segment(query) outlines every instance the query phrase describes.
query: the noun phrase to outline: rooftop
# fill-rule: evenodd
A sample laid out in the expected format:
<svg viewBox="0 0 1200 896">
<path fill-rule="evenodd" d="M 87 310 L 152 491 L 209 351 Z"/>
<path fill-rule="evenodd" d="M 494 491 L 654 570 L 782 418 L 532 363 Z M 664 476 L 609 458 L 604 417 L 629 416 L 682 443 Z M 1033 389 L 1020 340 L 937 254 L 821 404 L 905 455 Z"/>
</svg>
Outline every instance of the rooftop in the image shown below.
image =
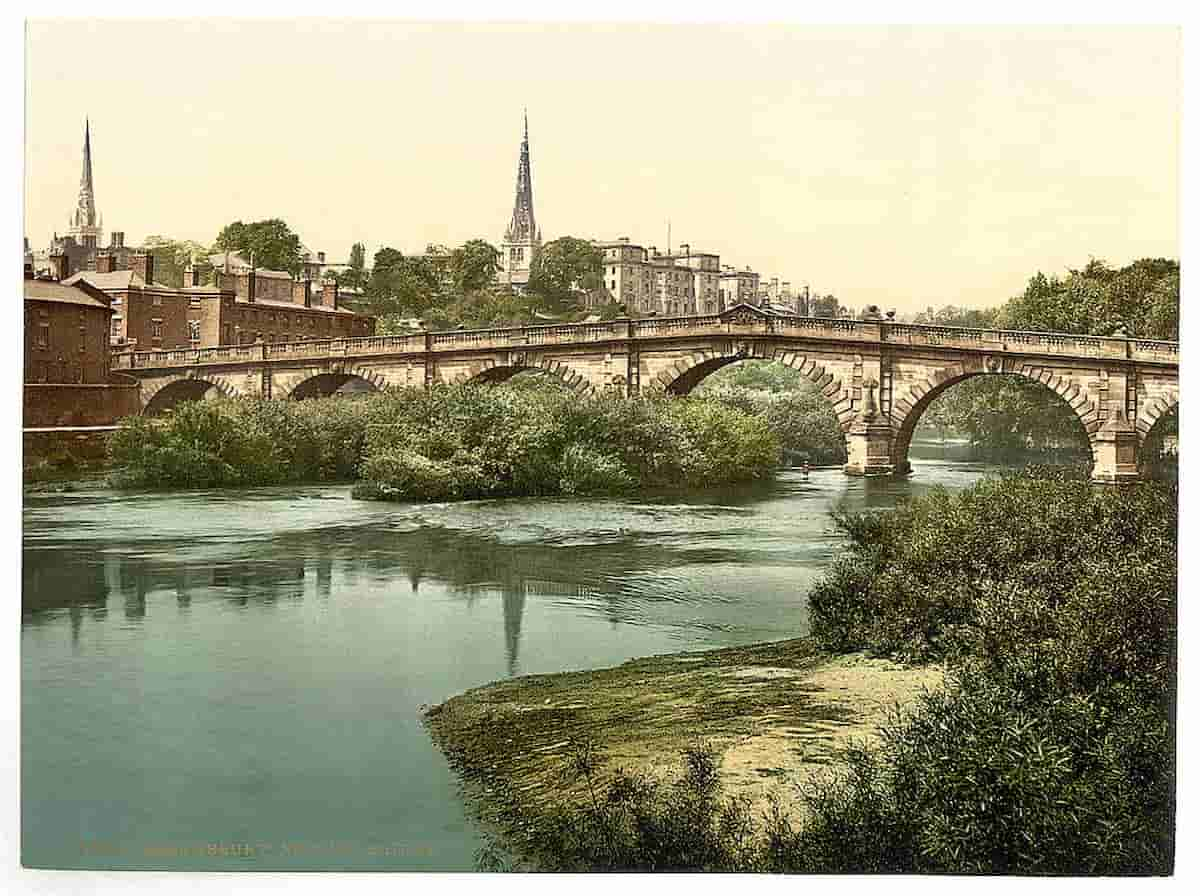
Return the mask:
<svg viewBox="0 0 1200 896">
<path fill-rule="evenodd" d="M 101 308 L 110 311 L 110 304 L 103 298 L 93 294 L 94 290 L 89 288 L 86 283 L 81 286 L 47 280 L 28 279 L 24 281 L 24 298 L 28 300 L 45 301 Z"/>
</svg>

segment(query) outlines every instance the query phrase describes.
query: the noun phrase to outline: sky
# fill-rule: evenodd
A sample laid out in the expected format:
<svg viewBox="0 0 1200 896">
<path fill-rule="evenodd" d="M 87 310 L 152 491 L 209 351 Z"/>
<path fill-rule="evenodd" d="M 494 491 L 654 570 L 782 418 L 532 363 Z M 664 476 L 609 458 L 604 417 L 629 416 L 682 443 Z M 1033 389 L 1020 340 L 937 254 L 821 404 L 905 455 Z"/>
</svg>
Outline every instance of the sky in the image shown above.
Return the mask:
<svg viewBox="0 0 1200 896">
<path fill-rule="evenodd" d="M 719 253 L 722 261 L 835 295 L 852 308 L 875 304 L 902 312 L 949 304 L 977 307 L 1002 303 L 1038 272 L 1062 273 L 1095 257 L 1119 265 L 1144 256 L 1178 257 L 1180 40 L 1177 28 L 1117 26 L 991 28 L 650 25 L 464 25 L 322 20 L 30 21 L 26 29 L 25 232 L 36 249 L 67 228 L 78 190 L 85 116 L 91 123 L 96 199 L 107 231 L 124 230 L 129 245 L 155 234 L 210 243 L 225 223 L 279 217 L 331 261 L 344 261 L 353 242 L 411 252 L 481 237 L 498 244 L 511 214 L 523 109 L 528 109 L 536 216 L 546 239 L 569 235 L 666 247 L 669 220 L 672 244 Z"/>
</svg>

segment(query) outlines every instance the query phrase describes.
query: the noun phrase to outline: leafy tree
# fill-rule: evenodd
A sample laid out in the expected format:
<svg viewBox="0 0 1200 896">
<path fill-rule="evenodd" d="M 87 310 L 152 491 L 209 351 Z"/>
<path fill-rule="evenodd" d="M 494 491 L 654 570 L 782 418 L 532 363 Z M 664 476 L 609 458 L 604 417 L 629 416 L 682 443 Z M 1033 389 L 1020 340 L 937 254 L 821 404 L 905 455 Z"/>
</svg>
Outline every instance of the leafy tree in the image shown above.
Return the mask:
<svg viewBox="0 0 1200 896">
<path fill-rule="evenodd" d="M 287 271 L 297 276 L 302 268 L 300 239 L 282 219 L 269 219 L 248 224 L 238 221 L 225 226 L 218 235 L 213 247 L 214 252 L 236 251 L 248 260 L 252 259 L 258 268 Z"/>
<path fill-rule="evenodd" d="M 836 318 L 842 316 L 845 310 L 834 295 L 828 294 L 824 296 L 813 296 L 810 300 L 811 316 L 819 318 Z"/>
<path fill-rule="evenodd" d="M 1179 331 L 1179 263 L 1166 259 L 1141 259 L 1119 269 L 1110 268 L 1104 261 L 1093 259 L 1082 270 L 1071 270 L 1066 278 L 1047 277 L 1040 272 L 1030 280 L 1023 294 L 1010 300 L 1000 311 L 999 323 L 1003 328 L 1109 335 L 1122 326 L 1129 334 L 1145 338 L 1177 340 Z"/>
<path fill-rule="evenodd" d="M 366 306 L 378 315 L 418 314 L 440 302 L 441 295 L 441 278 L 435 263 L 426 256 L 405 257 L 400 251 L 390 247 L 382 247 L 375 255 L 373 268 L 366 289 Z"/>
<path fill-rule="evenodd" d="M 457 291 L 464 293 L 485 289 L 492 284 L 500 268 L 500 252 L 492 244 L 480 239 L 474 239 L 467 242 L 450 253 L 450 268 L 454 286 Z"/>
<path fill-rule="evenodd" d="M 571 305 L 576 294 L 598 288 L 601 282 L 602 262 L 602 252 L 586 240 L 568 236 L 551 241 L 543 246 L 531 269 L 529 290 L 551 310 L 563 310 Z"/>
<path fill-rule="evenodd" d="M 369 279 L 369 275 L 366 269 L 365 252 L 365 247 L 362 242 L 357 242 L 352 245 L 347 269 L 334 276 L 335 281 L 341 286 L 358 290 L 364 291 Z"/>
<path fill-rule="evenodd" d="M 208 251 L 202 244 L 189 240 L 176 240 L 160 235 L 147 236 L 142 244 L 141 248 L 149 251 L 154 259 L 154 280 L 167 286 L 178 287 L 183 286 L 183 273 L 186 268 L 195 264 L 207 265 L 206 255 Z"/>
</svg>

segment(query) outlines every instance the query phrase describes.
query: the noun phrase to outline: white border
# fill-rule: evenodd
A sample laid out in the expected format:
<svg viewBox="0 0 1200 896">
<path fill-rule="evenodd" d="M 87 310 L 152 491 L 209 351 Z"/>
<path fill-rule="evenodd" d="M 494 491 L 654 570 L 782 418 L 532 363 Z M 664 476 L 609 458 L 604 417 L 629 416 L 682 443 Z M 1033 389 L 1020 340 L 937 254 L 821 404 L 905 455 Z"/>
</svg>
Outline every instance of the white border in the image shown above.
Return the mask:
<svg viewBox="0 0 1200 896">
<path fill-rule="evenodd" d="M 1180 160 L 1200 152 L 1193 96 L 1200 83 L 1186 4 L 1168 2 L 1062 2 L 1014 0 L 993 7 L 946 2 L 905 3 L 861 2 L 801 6 L 765 0 L 665 2 L 661 0 L 611 0 L 599 6 L 575 7 L 547 0 L 501 4 L 470 0 L 409 2 L 279 3 L 215 0 L 197 7 L 135 0 L 112 7 L 96 2 L 51 2 L 5 10 L 0 65 L 4 66 L 3 202 L 5 231 L 0 243 L 13 251 L 0 254 L 0 266 L 14 288 L 19 277 L 16 248 L 23 234 L 23 146 L 24 15 L 40 18 L 71 17 L 347 17 L 436 21 L 519 21 L 786 22 L 816 24 L 1185 24 L 1183 149 Z M 15 458 L 2 464 L 7 511 L 0 516 L 4 528 L 5 594 L 10 610 L 0 649 L 7 685 L 1 711 L 3 768 L 0 772 L 0 842 L 5 866 L 0 889 L 24 893 L 115 893 L 152 887 L 172 893 L 215 892 L 283 892 L 325 893 L 347 889 L 395 892 L 397 888 L 445 890 L 462 886 L 523 894 L 559 892 L 565 888 L 584 896 L 614 887 L 658 890 L 679 887 L 700 895 L 736 887 L 791 894 L 804 887 L 934 893 L 957 891 L 966 886 L 989 890 L 1016 886 L 1030 890 L 1086 887 L 1088 892 L 1126 892 L 1133 888 L 1174 889 L 1196 879 L 1195 820 L 1192 810 L 1194 727 L 1186 712 L 1194 706 L 1190 631 L 1199 617 L 1190 604 L 1197 571 L 1196 551 L 1183 551 L 1180 568 L 1181 682 L 1178 860 L 1175 879 L 1066 881 L 1049 879 L 820 878 L 634 877 L 576 876 L 568 880 L 552 876 L 512 878 L 473 875 L 379 874 L 224 874 L 55 872 L 22 871 L 18 866 L 18 729 L 20 481 Z M 1190 265 L 1199 261 L 1195 223 L 1196 180 L 1185 164 L 1181 173 L 1181 258 L 1184 262 L 1184 389 L 1200 396 L 1200 383 L 1190 351 L 1200 343 L 1200 307 L 1190 298 Z M 1191 457 L 1193 432 L 1187 413 L 1181 420 L 1184 449 L 1182 545 L 1200 545 Z M 17 353 L 8 352 L 0 397 L 4 419 L 19 421 L 21 361 Z M 7 334 L 20 333 L 21 315 L 15 295 L 0 303 Z M 19 422 L 5 443 L 19 447 Z"/>
</svg>

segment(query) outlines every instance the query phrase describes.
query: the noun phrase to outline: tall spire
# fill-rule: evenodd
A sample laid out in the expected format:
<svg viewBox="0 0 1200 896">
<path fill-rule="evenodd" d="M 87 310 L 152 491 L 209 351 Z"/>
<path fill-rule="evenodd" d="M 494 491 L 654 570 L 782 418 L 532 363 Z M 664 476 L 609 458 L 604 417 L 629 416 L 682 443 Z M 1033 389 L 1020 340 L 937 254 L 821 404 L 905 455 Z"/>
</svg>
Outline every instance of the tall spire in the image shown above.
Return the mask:
<svg viewBox="0 0 1200 896">
<path fill-rule="evenodd" d="M 531 242 L 537 239 L 538 231 L 534 217 L 527 112 L 524 117 L 524 134 L 520 150 L 513 215 L 508 229 L 505 235 L 505 241 L 514 243 Z"/>
<path fill-rule="evenodd" d="M 85 117 L 85 138 L 83 152 L 83 164 L 81 180 L 81 190 L 86 189 L 90 194 L 93 188 L 92 166 L 90 144 L 90 120 Z"/>
<path fill-rule="evenodd" d="M 85 135 L 83 149 L 82 171 L 76 208 L 71 220 L 71 234 L 82 242 L 89 237 L 98 241 L 100 234 L 95 204 L 92 161 L 90 143 L 90 120 L 85 118 Z"/>
</svg>

